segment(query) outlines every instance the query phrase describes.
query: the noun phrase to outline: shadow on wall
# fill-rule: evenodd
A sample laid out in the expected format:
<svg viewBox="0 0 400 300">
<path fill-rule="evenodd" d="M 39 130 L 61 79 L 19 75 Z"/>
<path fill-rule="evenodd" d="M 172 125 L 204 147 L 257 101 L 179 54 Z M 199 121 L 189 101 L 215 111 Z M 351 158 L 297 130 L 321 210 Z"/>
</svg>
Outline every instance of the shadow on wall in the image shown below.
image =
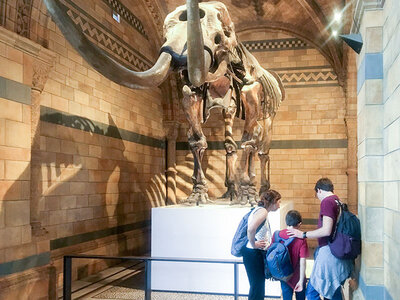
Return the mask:
<svg viewBox="0 0 400 300">
<path fill-rule="evenodd" d="M 215 156 L 211 150 L 206 150 L 202 162 L 202 167 L 207 183 L 209 190 L 209 196 L 212 198 L 218 198 L 222 196 L 226 191 L 226 187 L 224 186 L 225 178 L 225 167 L 221 168 L 219 167 L 225 164 L 225 153 L 222 155 Z M 181 161 L 177 167 L 178 172 L 177 177 L 177 195 L 184 195 L 184 198 L 186 198 L 191 194 L 192 190 L 192 183 L 193 181 L 191 177 L 193 173 L 194 165 L 194 161 L 193 156 L 189 150 L 185 156 L 184 161 Z M 183 200 L 181 196 L 180 199 Z M 213 163 L 218 162 L 215 164 Z"/>
<path fill-rule="evenodd" d="M 149 220 L 151 207 L 162 206 L 165 202 L 165 173 L 152 174 L 151 167 L 149 173 L 143 174 L 143 162 L 135 163 L 131 158 L 136 154 L 137 144 L 122 140 L 120 131 L 109 113 L 109 124 L 103 128 L 86 118 L 54 113 L 45 118 L 59 121 L 53 122 L 64 127 L 57 126 L 41 121 L 42 131 L 41 138 L 45 140 L 49 137 L 53 140 L 58 139 L 60 146 L 58 150 L 39 150 L 32 154 L 31 163 L 8 188 L 0 202 L 0 215 L 5 214 L 4 203 L 8 201 L 18 202 L 23 200 L 37 208 L 38 219 L 47 231 L 45 237 L 50 240 L 119 226 Z M 8 261 L 12 261 L 36 254 L 36 245 L 31 235 L 26 233 L 27 229 L 31 222 L 32 214 L 25 213 L 20 225 L 26 228 L 19 229 L 21 239 L 13 238 L 14 243 L 0 244 L 3 248 L 12 248 L 16 256 Z M 117 229 L 118 252 L 113 255 L 144 254 L 139 252 L 148 250 L 148 240 L 139 234 L 137 242 L 128 241 L 128 236 Z M 37 199 L 29 199 L 30 187 L 29 175 L 35 164 L 40 168 L 37 176 L 31 178 L 35 183 Z M 14 235 L 15 227 L 6 225 L 9 236 Z M 32 249 L 31 254 L 21 249 Z M 33 247 L 27 247 L 29 243 Z"/>
<path fill-rule="evenodd" d="M 202 163 L 203 172 L 204 172 L 207 183 L 209 189 L 208 193 L 210 197 L 214 199 L 219 198 L 227 191 L 227 187 L 225 186 L 226 166 L 226 155 L 225 150 L 213 150 L 207 149 L 205 152 Z M 186 199 L 192 191 L 192 177 L 194 166 L 194 159 L 189 149 L 182 162 L 181 160 L 177 168 L 178 172 L 177 177 L 177 195 L 180 195 L 180 200 Z M 237 159 L 235 167 L 235 178 L 236 184 L 239 184 L 243 173 L 242 170 L 245 163 L 245 153 L 241 148 L 237 148 Z M 260 175 L 256 173 L 256 179 L 257 190 L 260 186 Z M 255 160 L 259 165 L 259 160 L 258 156 L 255 156 Z M 218 151 L 217 156 L 213 151 Z M 226 201 L 230 201 L 227 198 Z"/>
</svg>

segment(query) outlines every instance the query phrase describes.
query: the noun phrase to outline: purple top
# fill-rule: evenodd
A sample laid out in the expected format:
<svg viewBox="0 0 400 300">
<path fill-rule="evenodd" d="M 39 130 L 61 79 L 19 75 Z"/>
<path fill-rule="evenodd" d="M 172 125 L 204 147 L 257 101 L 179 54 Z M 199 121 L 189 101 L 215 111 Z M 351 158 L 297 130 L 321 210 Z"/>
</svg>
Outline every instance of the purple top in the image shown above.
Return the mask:
<svg viewBox="0 0 400 300">
<path fill-rule="evenodd" d="M 327 216 L 333 219 L 333 225 L 331 235 L 326 237 L 318 238 L 318 243 L 320 247 L 327 245 L 330 238 L 334 232 L 334 230 L 336 226 L 337 219 L 339 212 L 339 207 L 337 204 L 335 200 L 339 200 L 339 199 L 336 195 L 332 195 L 327 197 L 321 201 L 320 209 L 320 213 L 318 223 L 318 228 L 322 227 L 323 220 L 323 216 Z"/>
</svg>

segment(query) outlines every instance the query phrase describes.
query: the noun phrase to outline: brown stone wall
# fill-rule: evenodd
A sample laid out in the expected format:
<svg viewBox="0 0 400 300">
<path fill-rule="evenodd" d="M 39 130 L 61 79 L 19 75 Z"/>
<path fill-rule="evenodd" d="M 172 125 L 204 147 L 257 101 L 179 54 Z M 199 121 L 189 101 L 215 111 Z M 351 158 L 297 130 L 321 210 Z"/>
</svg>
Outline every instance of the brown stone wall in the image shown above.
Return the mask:
<svg viewBox="0 0 400 300">
<path fill-rule="evenodd" d="M 0 98 L 0 200 L 0 263 L 14 259 L 21 258 L 20 256 L 35 254 L 35 249 L 30 247 L 25 249 L 21 249 L 22 254 L 6 248 L 15 247 L 31 242 L 30 229 L 29 194 L 29 186 L 30 174 L 29 170 L 30 156 L 30 106 Z"/>
<path fill-rule="evenodd" d="M 130 139 L 130 134 L 137 134 L 154 139 L 162 144 L 164 133 L 162 125 L 163 113 L 160 91 L 156 90 L 133 91 L 106 79 L 89 67 L 86 63 L 65 40 L 54 24 L 50 23 L 50 47 L 58 56 L 53 70 L 42 94 L 42 107 L 52 108 L 47 115 L 51 118 L 55 110 L 67 115 L 60 125 L 42 122 L 41 147 L 43 154 L 42 175 L 43 203 L 44 209 L 41 213 L 42 225 L 49 231 L 50 241 L 67 241 L 70 236 L 80 236 L 85 233 L 96 233 L 109 230 L 118 230 L 122 232 L 119 237 L 87 240 L 83 239 L 79 244 L 71 243 L 63 250 L 55 242 L 50 246 L 59 272 L 62 261 L 58 259 L 66 252 L 82 252 L 109 255 L 134 254 L 142 254 L 149 251 L 149 220 L 151 207 L 164 205 L 165 189 L 165 162 L 164 147 L 150 145 L 152 141 L 146 144 Z M 97 16 L 103 30 L 109 34 L 104 38 L 123 48 L 124 42 L 130 45 L 128 50 L 135 54 L 134 59 L 126 58 L 117 50 L 105 49 L 124 64 L 136 70 L 147 69 L 154 60 L 150 42 L 145 31 L 141 32 L 131 26 L 121 17 L 121 25 L 114 21 L 109 14 L 109 8 L 103 1 L 83 2 L 78 5 L 93 18 Z M 101 263 L 96 263 L 93 267 L 87 260 L 74 265 L 73 278 L 83 277 L 105 266 Z M 93 19 L 81 14 L 81 22 L 100 27 Z M 93 35 L 92 40 L 102 47 L 101 35 Z M 69 127 L 84 127 L 88 131 L 79 131 Z M 126 226 L 138 226 L 137 230 L 126 230 Z M 73 11 L 83 13 L 71 5 Z M 63 278 L 59 275 L 58 282 Z"/>
<path fill-rule="evenodd" d="M 347 198 L 347 136 L 344 118 L 346 110 L 345 94 L 337 82 L 337 77 L 329 63 L 319 51 L 303 41 L 288 35 L 263 31 L 241 32 L 239 38 L 259 61 L 263 67 L 273 70 L 278 73 L 284 83 L 286 96 L 279 109 L 273 125 L 273 140 L 271 152 L 271 180 L 272 188 L 278 190 L 283 195 L 283 201 L 293 201 L 295 209 L 300 211 L 307 224 L 314 224 L 318 216 L 319 200 L 315 198 L 313 188 L 316 181 L 323 176 L 331 178 L 334 183 L 336 192 L 345 202 Z M 213 148 L 207 150 L 204 159 L 204 166 L 209 186 L 209 194 L 213 199 L 224 194 L 225 156 L 223 144 L 219 144 L 221 150 Z M 191 180 L 193 161 L 190 151 L 180 149 L 177 153 L 177 190 L 178 198 L 185 198 L 191 191 Z M 203 128 L 208 141 L 224 141 L 223 119 L 220 111 L 215 110 Z M 236 142 L 241 140 L 243 121 L 235 118 L 234 135 Z M 178 139 L 182 146 L 186 140 L 187 123 L 181 127 Z M 258 158 L 256 158 L 256 171 L 259 185 L 260 171 Z M 243 152 L 239 151 L 238 166 Z M 185 116 L 181 115 L 183 121 Z"/>
<path fill-rule="evenodd" d="M 49 20 L 44 31 L 37 31 L 41 37 L 47 37 L 46 43 L 38 43 L 15 33 L 2 27 L 0 34 L 0 81 L 13 88 L 16 83 L 23 87 L 31 97 L 24 97 L 3 91 L 0 98 L 0 270 L 0 299 L 35 299 L 50 298 L 55 295 L 56 287 L 53 283 L 62 284 L 62 255 L 69 253 L 88 253 L 106 255 L 139 255 L 149 251 L 150 221 L 151 207 L 165 205 L 165 148 L 163 122 L 163 98 L 159 89 L 134 91 L 110 81 L 92 69 L 67 42 L 53 22 Z M 98 34 L 88 36 L 112 56 L 126 66 L 136 70 L 148 69 L 154 62 L 158 51 L 148 36 L 145 23 L 141 32 L 121 16 L 121 24 L 116 23 L 111 16 L 111 10 L 106 1 L 63 1 L 75 12 L 79 12 L 80 24 Z M 74 261 L 73 278 L 80 278 L 106 267 L 106 262 Z M 49 51 L 49 62 L 37 59 L 42 51 Z M 44 10 L 42 1 L 34 1 L 33 9 Z M 19 266 L 30 265 L 28 261 L 40 262 L 32 268 Z M 32 233 L 31 224 L 33 219 L 39 226 Z M 29 276 L 39 268 L 42 276 Z M 36 76 L 40 76 L 45 86 L 38 85 Z M 48 267 L 50 262 L 57 269 L 53 272 Z M 45 292 L 31 294 L 39 287 Z M 138 7 L 139 15 L 143 15 L 143 7 Z M 47 44 L 49 50 L 43 49 L 42 44 Z M 42 17 L 36 15 L 32 22 Z M 17 102 L 20 97 L 27 102 Z M 47 63 L 53 66 L 42 68 Z"/>
<path fill-rule="evenodd" d="M 31 231 L 30 197 L 31 161 L 31 130 L 32 126 L 31 87 L 33 76 L 33 61 L 40 61 L 45 65 L 45 58 L 50 61 L 52 57 L 51 52 L 43 49 L 33 42 L 3 28 L 0 28 L 0 79 L 1 83 L 0 94 L 0 299 L 26 299 L 32 292 L 38 299 L 42 299 L 49 294 L 49 269 L 44 265 L 48 264 L 50 256 L 47 252 L 49 242 L 33 237 Z M 24 266 L 33 262 L 35 261 L 31 268 L 24 268 Z"/>
</svg>

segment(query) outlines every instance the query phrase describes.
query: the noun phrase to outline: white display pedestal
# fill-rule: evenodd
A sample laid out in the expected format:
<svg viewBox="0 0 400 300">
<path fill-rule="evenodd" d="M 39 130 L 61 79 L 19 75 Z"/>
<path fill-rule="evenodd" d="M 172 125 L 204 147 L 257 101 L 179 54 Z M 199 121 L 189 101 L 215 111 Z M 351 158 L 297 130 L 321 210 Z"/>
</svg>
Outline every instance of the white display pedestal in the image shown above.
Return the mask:
<svg viewBox="0 0 400 300">
<path fill-rule="evenodd" d="M 152 208 L 151 256 L 156 257 L 179 258 L 222 259 L 238 259 L 230 254 L 231 242 L 234 234 L 241 219 L 250 208 L 246 207 L 223 205 L 189 206 L 176 205 L 172 206 Z M 233 264 L 217 264 L 170 262 L 152 262 L 151 279 L 151 290 L 196 292 L 201 293 L 234 294 L 234 269 Z M 281 204 L 280 210 L 268 214 L 272 232 L 281 228 L 285 228 L 285 213 L 293 207 L 292 203 Z M 239 294 L 248 295 L 249 285 L 244 266 L 240 263 L 239 270 Z M 279 282 L 266 281 L 266 296 L 280 297 L 281 291 Z"/>
</svg>

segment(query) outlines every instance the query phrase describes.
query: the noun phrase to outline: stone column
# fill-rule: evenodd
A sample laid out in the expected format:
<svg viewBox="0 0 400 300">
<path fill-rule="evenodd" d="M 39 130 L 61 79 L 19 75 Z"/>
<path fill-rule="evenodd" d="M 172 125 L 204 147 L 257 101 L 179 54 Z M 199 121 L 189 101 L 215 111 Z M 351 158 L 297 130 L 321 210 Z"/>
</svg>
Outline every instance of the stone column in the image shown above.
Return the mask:
<svg viewBox="0 0 400 300">
<path fill-rule="evenodd" d="M 384 292 L 385 279 L 384 260 L 384 227 L 387 222 L 384 212 L 384 137 L 383 133 L 384 117 L 383 92 L 382 94 L 383 80 L 383 26 L 385 19 L 382 9 L 378 1 L 363 1 L 359 0 L 356 7 L 361 7 L 359 15 L 355 15 L 353 20 L 360 20 L 357 26 L 364 42 L 363 48 L 357 59 L 357 99 L 358 181 L 359 186 L 358 205 L 358 212 L 362 229 L 362 244 L 361 263 L 359 279 L 359 289 L 353 293 L 353 299 L 385 299 Z"/>
<path fill-rule="evenodd" d="M 45 234 L 46 230 L 42 227 L 40 219 L 40 200 L 42 196 L 41 167 L 40 134 L 40 100 L 42 92 L 52 66 L 40 61 L 35 61 L 33 64 L 33 73 L 31 95 L 31 182 L 30 193 L 31 197 L 30 214 L 30 222 L 32 229 L 32 234 L 35 236 L 39 236 Z"/>
<path fill-rule="evenodd" d="M 178 131 L 180 124 L 176 121 L 165 121 L 164 126 L 166 130 L 167 136 L 166 134 L 167 142 L 167 165 L 166 176 L 167 181 L 166 202 L 167 205 L 172 205 L 177 204 L 176 195 L 176 175 L 177 171 L 176 170 L 176 140 L 178 135 Z"/>
<path fill-rule="evenodd" d="M 348 67 L 346 91 L 346 110 L 345 121 L 348 141 L 347 156 L 347 168 L 346 173 L 348 177 L 347 181 L 348 185 L 348 204 L 351 211 L 355 213 L 357 212 L 358 193 L 357 164 L 357 70 L 355 53 L 351 50 L 348 49 Z"/>
</svg>

